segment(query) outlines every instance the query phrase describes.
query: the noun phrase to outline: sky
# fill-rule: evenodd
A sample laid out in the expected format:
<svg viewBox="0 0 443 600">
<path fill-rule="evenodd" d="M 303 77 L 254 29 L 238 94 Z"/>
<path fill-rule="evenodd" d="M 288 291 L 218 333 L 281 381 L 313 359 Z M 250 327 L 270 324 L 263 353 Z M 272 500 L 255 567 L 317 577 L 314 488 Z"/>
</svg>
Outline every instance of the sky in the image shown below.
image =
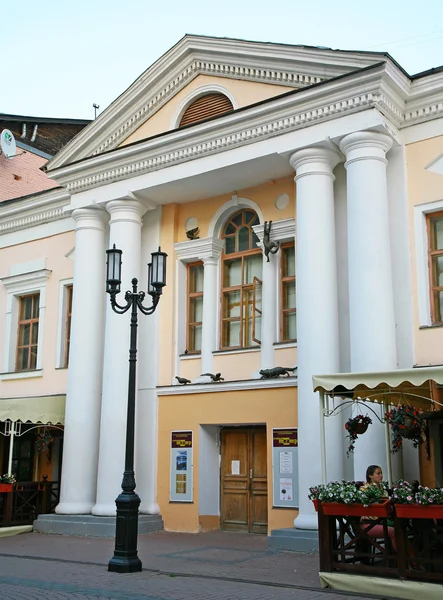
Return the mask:
<svg viewBox="0 0 443 600">
<path fill-rule="evenodd" d="M 411 75 L 443 64 L 443 1 L 379 0 L 362 1 L 326 0 L 224 0 L 218 3 L 207 0 L 60 0 L 3 0 L 1 13 L 0 104 L 0 112 L 19 115 L 90 119 L 94 118 L 93 103 L 99 104 L 101 112 L 131 84 L 137 77 L 187 33 L 259 41 L 329 47 L 339 49 L 386 51 Z"/>
</svg>

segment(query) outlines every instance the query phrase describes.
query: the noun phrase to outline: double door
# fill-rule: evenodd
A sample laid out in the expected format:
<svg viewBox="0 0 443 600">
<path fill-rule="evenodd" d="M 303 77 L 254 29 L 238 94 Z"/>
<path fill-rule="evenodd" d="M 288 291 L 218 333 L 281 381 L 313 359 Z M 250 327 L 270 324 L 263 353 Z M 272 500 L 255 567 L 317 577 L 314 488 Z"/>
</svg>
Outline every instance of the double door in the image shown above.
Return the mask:
<svg viewBox="0 0 443 600">
<path fill-rule="evenodd" d="M 267 508 L 267 460 L 266 427 L 237 427 L 221 429 L 221 528 L 227 530 L 267 534 L 268 513 Z"/>
</svg>

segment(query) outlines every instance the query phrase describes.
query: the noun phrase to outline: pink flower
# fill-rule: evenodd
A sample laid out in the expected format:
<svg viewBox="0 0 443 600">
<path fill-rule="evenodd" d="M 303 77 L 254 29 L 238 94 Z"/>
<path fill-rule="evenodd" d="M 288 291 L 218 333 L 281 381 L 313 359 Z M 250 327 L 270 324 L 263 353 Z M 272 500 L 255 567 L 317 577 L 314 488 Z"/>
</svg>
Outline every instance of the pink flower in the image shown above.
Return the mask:
<svg viewBox="0 0 443 600">
<path fill-rule="evenodd" d="M 407 499 L 408 501 L 412 501 L 412 497 L 410 496 L 408 496 Z"/>
</svg>

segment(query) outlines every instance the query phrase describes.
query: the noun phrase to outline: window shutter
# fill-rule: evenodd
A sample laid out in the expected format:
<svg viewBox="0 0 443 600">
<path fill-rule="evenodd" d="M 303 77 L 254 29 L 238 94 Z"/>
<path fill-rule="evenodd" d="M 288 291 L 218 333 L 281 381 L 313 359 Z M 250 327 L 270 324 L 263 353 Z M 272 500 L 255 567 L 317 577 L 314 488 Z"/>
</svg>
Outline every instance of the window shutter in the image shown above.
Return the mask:
<svg viewBox="0 0 443 600">
<path fill-rule="evenodd" d="M 179 127 L 180 127 L 201 121 L 205 119 L 223 114 L 233 110 L 232 102 L 224 95 L 220 93 L 213 93 L 202 96 L 190 104 L 183 115 Z"/>
</svg>

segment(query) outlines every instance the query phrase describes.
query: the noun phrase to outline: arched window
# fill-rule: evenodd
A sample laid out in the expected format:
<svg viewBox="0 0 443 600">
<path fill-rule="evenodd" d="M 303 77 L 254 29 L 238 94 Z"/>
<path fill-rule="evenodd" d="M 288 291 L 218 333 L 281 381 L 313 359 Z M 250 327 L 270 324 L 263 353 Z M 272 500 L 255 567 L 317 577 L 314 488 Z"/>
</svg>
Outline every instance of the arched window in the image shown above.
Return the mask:
<svg viewBox="0 0 443 600">
<path fill-rule="evenodd" d="M 233 214 L 224 225 L 222 236 L 225 242 L 224 251 L 222 255 L 222 284 L 221 349 L 253 347 L 260 344 L 261 316 L 262 264 L 262 252 L 257 246 L 258 239 L 251 226 L 260 224 L 257 214 L 253 210 L 244 209 Z"/>
<path fill-rule="evenodd" d="M 233 105 L 228 97 L 221 93 L 209 93 L 198 98 L 187 107 L 181 119 L 179 126 L 180 127 L 201 121 L 205 119 L 223 114 L 233 110 Z"/>
</svg>

